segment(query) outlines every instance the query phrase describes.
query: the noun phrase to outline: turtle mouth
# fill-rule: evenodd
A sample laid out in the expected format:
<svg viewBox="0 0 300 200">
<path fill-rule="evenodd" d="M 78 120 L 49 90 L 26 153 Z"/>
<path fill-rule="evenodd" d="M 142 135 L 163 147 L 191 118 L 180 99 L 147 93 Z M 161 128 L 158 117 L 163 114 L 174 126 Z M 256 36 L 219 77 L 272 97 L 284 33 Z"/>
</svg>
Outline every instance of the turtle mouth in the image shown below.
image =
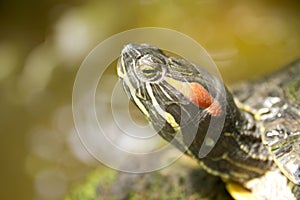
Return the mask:
<svg viewBox="0 0 300 200">
<path fill-rule="evenodd" d="M 129 76 L 128 73 L 133 70 L 131 69 L 134 65 L 136 60 L 138 60 L 142 55 L 142 54 L 139 49 L 141 49 L 142 48 L 138 46 L 140 45 L 130 44 L 128 44 L 124 46 L 121 52 L 121 54 L 118 61 L 117 68 L 117 74 L 120 78 L 124 79 Z M 132 75 L 131 73 L 130 75 Z"/>
<path fill-rule="evenodd" d="M 127 73 L 127 69 L 125 68 L 127 68 L 124 61 L 124 55 L 123 52 L 119 58 L 117 66 L 117 74 L 119 78 L 124 79 Z"/>
<path fill-rule="evenodd" d="M 125 74 L 123 70 L 122 69 L 122 68 L 118 62 L 117 67 L 117 74 L 119 78 L 124 79 Z"/>
</svg>

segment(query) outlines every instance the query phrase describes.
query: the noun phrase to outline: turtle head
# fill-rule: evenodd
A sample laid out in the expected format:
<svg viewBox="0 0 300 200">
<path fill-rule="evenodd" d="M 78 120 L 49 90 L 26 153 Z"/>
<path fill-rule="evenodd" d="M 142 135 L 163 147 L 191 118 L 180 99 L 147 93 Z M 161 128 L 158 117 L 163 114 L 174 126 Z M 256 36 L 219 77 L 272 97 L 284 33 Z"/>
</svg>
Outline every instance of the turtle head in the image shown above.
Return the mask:
<svg viewBox="0 0 300 200">
<path fill-rule="evenodd" d="M 128 96 L 142 112 L 154 128 L 163 138 L 172 143 L 181 150 L 197 158 L 210 173 L 234 180 L 240 182 L 259 176 L 269 169 L 272 164 L 269 160 L 262 160 L 258 157 L 252 157 L 251 150 L 257 148 L 265 148 L 261 142 L 260 138 L 253 136 L 249 121 L 245 116 L 243 110 L 239 110 L 234 101 L 232 96 L 220 79 L 216 77 L 197 65 L 185 59 L 166 55 L 159 49 L 153 46 L 146 44 L 128 44 L 123 49 L 118 62 L 117 71 L 123 85 L 123 87 Z M 250 113 L 248 117 L 252 119 Z"/>
<path fill-rule="evenodd" d="M 164 55 L 162 51 L 155 47 L 147 44 L 143 44 L 139 45 L 135 44 L 129 44 L 123 47 L 118 63 L 117 70 L 118 75 L 123 83 L 123 87 L 127 95 L 132 101 L 142 112 L 149 122 L 153 125 L 156 130 L 160 130 L 162 129 L 166 132 L 174 134 L 178 129 L 180 125 L 177 122 L 173 115 L 168 109 L 173 106 L 178 104 L 180 97 L 172 91 L 172 88 L 168 85 L 166 85 L 166 81 L 168 68 L 168 58 Z M 170 136 L 169 140 L 171 140 Z"/>
<path fill-rule="evenodd" d="M 199 126 L 203 131 L 203 135 L 205 135 L 211 117 L 220 117 L 225 115 L 226 105 L 227 98 L 232 99 L 230 94 L 228 94 L 226 89 L 220 80 L 195 64 L 182 58 L 173 57 L 166 55 L 159 49 L 151 45 L 145 44 L 127 44 L 122 51 L 118 63 L 117 72 L 123 84 L 123 87 L 129 97 L 143 113 L 158 132 L 170 141 L 177 131 L 185 127 L 197 127 L 197 132 Z M 192 122 L 194 126 L 190 126 Z"/>
</svg>

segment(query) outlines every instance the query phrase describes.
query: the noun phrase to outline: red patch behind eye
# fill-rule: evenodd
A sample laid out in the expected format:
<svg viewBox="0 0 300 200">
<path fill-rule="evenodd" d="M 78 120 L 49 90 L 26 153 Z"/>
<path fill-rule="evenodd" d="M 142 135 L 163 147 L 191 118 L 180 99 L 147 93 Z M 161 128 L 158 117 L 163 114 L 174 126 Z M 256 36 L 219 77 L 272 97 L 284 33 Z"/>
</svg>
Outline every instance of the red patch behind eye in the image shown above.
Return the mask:
<svg viewBox="0 0 300 200">
<path fill-rule="evenodd" d="M 213 98 L 205 88 L 201 85 L 199 83 L 193 82 L 192 83 L 179 81 L 169 77 L 165 77 L 165 81 L 177 90 L 179 91 L 194 104 L 198 106 L 199 107 L 204 108 L 213 116 L 221 116 L 222 112 L 221 106 L 219 102 Z"/>
<path fill-rule="evenodd" d="M 189 83 L 193 91 L 191 96 L 190 97 L 191 101 L 195 104 L 201 107 L 206 108 L 211 115 L 216 116 L 220 116 L 222 111 L 221 112 L 221 107 L 219 103 L 220 102 L 215 101 L 214 99 L 204 87 L 197 83 Z"/>
</svg>

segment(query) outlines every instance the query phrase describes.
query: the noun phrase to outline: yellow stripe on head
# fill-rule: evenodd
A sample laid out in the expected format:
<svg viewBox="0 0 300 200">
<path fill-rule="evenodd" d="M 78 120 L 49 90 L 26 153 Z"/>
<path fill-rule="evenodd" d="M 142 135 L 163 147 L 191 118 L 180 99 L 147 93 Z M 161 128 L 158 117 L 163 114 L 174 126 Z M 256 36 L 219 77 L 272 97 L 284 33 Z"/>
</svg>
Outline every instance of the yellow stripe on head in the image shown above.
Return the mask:
<svg viewBox="0 0 300 200">
<path fill-rule="evenodd" d="M 156 110 L 159 115 L 165 119 L 172 128 L 176 131 L 178 130 L 180 126 L 179 125 L 176 121 L 174 117 L 169 113 L 163 110 L 157 101 L 155 96 L 154 96 L 152 88 L 150 84 L 151 83 L 146 83 L 146 88 L 149 96 L 150 96 L 152 103 L 152 104 Z"/>
</svg>

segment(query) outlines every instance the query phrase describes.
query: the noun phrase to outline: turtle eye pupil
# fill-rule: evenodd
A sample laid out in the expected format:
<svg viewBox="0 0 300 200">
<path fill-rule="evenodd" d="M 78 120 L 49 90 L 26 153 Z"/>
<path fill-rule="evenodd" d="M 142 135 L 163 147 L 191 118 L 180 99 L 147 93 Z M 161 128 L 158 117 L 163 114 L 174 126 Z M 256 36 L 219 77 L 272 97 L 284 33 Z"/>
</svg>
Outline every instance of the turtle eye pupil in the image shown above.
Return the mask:
<svg viewBox="0 0 300 200">
<path fill-rule="evenodd" d="M 163 63 L 159 60 L 156 58 L 149 55 L 145 55 L 145 56 L 139 59 L 136 63 L 134 68 L 137 76 L 137 78 L 143 82 L 156 82 L 160 80 L 163 76 L 164 69 L 163 68 Z"/>
<path fill-rule="evenodd" d="M 156 71 L 154 67 L 150 66 L 144 66 L 141 70 L 143 75 L 146 77 L 150 78 L 156 75 Z"/>
<path fill-rule="evenodd" d="M 144 75 L 149 76 L 153 75 L 155 72 L 156 71 L 152 68 L 153 69 L 145 69 L 142 71 Z"/>
</svg>

